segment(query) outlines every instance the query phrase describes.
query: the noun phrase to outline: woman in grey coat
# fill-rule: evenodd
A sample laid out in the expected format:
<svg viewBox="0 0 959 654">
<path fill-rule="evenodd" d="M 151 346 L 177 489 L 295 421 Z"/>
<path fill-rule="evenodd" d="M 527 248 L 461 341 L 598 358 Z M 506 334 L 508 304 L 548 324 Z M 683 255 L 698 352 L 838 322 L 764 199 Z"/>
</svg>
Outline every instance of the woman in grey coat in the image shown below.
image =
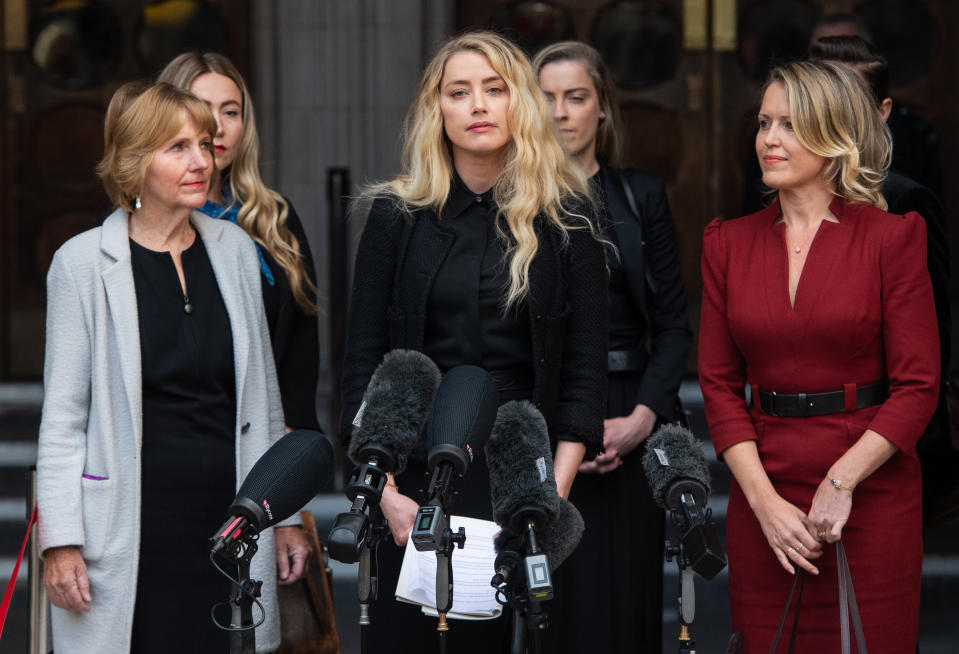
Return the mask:
<svg viewBox="0 0 959 654">
<path fill-rule="evenodd" d="M 123 88 L 112 100 L 105 127 L 105 154 L 98 171 L 117 209 L 97 228 L 76 236 L 58 250 L 49 270 L 44 402 L 38 454 L 39 533 L 47 592 L 51 600 L 54 645 L 58 654 L 93 652 L 225 651 L 228 637 L 210 623 L 210 607 L 226 600 L 230 584 L 211 569 L 207 539 L 221 523 L 239 483 L 264 451 L 284 434 L 284 420 L 261 295 L 257 254 L 252 241 L 240 228 L 193 211 L 204 203 L 214 170 L 212 144 L 217 124 L 204 102 L 167 84 L 156 84 L 139 94 Z M 271 651 L 279 645 L 274 538 L 283 545 L 304 537 L 289 521 L 261 535 L 250 575 L 264 582 L 265 623 L 256 631 L 257 651 Z M 229 623 L 227 610 L 218 620 Z"/>
</svg>

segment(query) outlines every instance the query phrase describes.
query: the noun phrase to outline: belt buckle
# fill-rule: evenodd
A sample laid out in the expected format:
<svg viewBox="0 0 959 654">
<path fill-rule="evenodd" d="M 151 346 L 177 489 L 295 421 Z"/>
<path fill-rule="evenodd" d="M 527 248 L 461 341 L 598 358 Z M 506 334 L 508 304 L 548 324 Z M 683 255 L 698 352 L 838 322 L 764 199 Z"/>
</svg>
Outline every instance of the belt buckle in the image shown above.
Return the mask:
<svg viewBox="0 0 959 654">
<path fill-rule="evenodd" d="M 807 399 L 807 393 L 802 392 L 798 394 L 799 400 L 799 405 L 797 413 L 797 417 L 808 417 L 810 408 Z"/>
<path fill-rule="evenodd" d="M 769 413 L 774 416 L 778 416 L 777 408 L 776 403 L 777 393 L 774 391 L 770 391 L 770 409 Z"/>
</svg>

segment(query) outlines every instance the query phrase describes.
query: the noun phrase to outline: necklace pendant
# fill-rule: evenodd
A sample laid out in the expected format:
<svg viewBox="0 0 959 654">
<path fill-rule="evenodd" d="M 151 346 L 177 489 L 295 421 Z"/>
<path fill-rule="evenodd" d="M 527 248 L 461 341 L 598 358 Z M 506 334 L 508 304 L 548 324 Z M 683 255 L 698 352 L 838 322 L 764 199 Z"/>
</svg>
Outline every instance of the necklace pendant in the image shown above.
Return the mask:
<svg viewBox="0 0 959 654">
<path fill-rule="evenodd" d="M 794 250 L 797 254 L 801 252 L 801 248 L 798 246 Z"/>
<path fill-rule="evenodd" d="M 186 314 L 192 314 L 193 310 L 193 307 L 187 295 L 184 294 L 184 305 L 183 309 Z"/>
</svg>

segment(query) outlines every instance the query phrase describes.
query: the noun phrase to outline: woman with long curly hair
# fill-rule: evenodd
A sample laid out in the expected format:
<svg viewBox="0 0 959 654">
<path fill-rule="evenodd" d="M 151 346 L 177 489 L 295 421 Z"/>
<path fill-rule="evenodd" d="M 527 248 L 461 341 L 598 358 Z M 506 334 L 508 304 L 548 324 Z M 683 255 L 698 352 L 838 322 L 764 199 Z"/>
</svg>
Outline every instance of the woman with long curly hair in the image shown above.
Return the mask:
<svg viewBox="0 0 959 654">
<path fill-rule="evenodd" d="M 516 45 L 494 33 L 478 32 L 455 37 L 442 46 L 426 68 L 407 118 L 402 173 L 390 182 L 368 188 L 363 195 L 372 202 L 357 254 L 344 371 L 341 435 L 346 439 L 373 371 L 387 352 L 396 348 L 421 350 L 443 370 L 468 363 L 487 369 L 495 380 L 501 401 L 528 399 L 543 411 L 555 449 L 554 470 L 559 494 L 566 498 L 581 460 L 594 457 L 602 443 L 606 346 L 606 274 L 602 246 L 594 234 L 586 178 L 564 152 L 530 63 Z M 391 598 L 405 544 L 415 516 L 426 462 L 414 452 L 406 471 L 388 482 L 380 504 L 394 538 L 380 547 L 381 600 L 375 607 L 370 651 L 421 652 L 435 642 L 435 621 L 424 617 L 416 607 L 398 604 Z M 489 652 L 507 648 L 507 618 L 492 621 L 456 623 L 449 631 L 451 651 Z M 456 507 L 457 514 L 491 519 L 490 492 L 484 455 L 479 451 Z"/>
<path fill-rule="evenodd" d="M 218 53 L 187 52 L 173 59 L 157 78 L 189 91 L 209 104 L 217 120 L 218 131 L 214 143 L 217 168 L 221 171 L 220 181 L 211 187 L 207 204 L 200 209 L 209 216 L 231 220 L 240 226 L 256 241 L 263 280 L 263 293 L 274 349 L 286 422 L 289 428 L 317 428 L 315 400 L 319 359 L 315 268 L 304 228 L 290 201 L 264 184 L 259 171 L 259 142 L 252 99 L 244 79 L 229 59 Z"/>
<path fill-rule="evenodd" d="M 798 62 L 775 67 L 765 86 L 755 143 L 765 185 L 774 190 L 774 201 L 763 211 L 735 220 L 711 222 L 705 230 L 702 266 L 704 284 L 698 367 L 714 449 L 733 472 L 727 520 L 727 544 L 733 628 L 744 632 L 745 652 L 768 652 L 795 574 L 805 575 L 795 651 L 837 651 L 839 644 L 837 549 L 825 544 L 844 542 L 869 651 L 904 654 L 915 652 L 922 560 L 920 471 L 914 446 L 938 403 L 939 343 L 931 285 L 926 266 L 925 224 L 917 213 L 887 214 L 881 187 L 891 156 L 891 139 L 868 90 L 848 67 L 828 62 Z M 747 381 L 751 391 L 751 406 L 744 401 Z"/>
</svg>

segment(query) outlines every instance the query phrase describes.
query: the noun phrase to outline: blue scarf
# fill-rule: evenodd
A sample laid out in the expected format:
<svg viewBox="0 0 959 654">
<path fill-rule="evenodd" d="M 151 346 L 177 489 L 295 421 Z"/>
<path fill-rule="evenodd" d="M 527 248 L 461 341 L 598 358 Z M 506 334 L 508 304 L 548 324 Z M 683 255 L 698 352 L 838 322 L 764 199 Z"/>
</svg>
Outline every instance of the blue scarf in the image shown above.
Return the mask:
<svg viewBox="0 0 959 654">
<path fill-rule="evenodd" d="M 225 188 L 223 192 L 227 206 L 225 207 L 208 200 L 199 210 L 203 213 L 213 218 L 228 220 L 234 224 L 238 224 L 237 218 L 239 209 L 239 205 L 232 201 L 232 195 L 229 188 Z M 274 276 L 262 253 L 260 245 L 254 241 L 258 257 L 261 272 L 270 286 L 275 286 L 275 281 Z"/>
</svg>

